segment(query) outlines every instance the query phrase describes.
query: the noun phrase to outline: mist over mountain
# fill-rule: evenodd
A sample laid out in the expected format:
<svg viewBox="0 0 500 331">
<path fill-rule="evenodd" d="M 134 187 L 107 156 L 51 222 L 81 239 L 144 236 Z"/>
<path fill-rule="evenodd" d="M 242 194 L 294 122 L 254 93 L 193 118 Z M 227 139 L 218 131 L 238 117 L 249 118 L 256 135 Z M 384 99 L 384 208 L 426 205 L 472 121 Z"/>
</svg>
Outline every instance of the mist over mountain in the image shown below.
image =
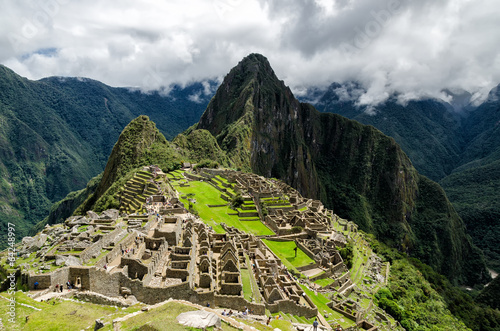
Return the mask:
<svg viewBox="0 0 500 331">
<path fill-rule="evenodd" d="M 500 99 L 498 86 L 491 90 L 486 101 L 478 105 L 474 95 L 462 90 L 458 91 L 444 90 L 444 100 L 430 99 L 415 100 L 402 104 L 397 95 L 376 106 L 360 106 L 359 99 L 365 91 L 359 83 L 348 82 L 343 84 L 333 83 L 327 89 L 311 88 L 301 95 L 301 99 L 312 103 L 319 111 L 336 113 L 375 127 L 395 139 L 412 161 L 417 170 L 432 179 L 441 183 L 460 215 L 464 220 L 476 244 L 485 251 L 490 267 L 500 270 L 500 251 L 497 238 L 500 231 L 498 196 L 499 180 L 500 142 L 498 131 Z"/>
</svg>

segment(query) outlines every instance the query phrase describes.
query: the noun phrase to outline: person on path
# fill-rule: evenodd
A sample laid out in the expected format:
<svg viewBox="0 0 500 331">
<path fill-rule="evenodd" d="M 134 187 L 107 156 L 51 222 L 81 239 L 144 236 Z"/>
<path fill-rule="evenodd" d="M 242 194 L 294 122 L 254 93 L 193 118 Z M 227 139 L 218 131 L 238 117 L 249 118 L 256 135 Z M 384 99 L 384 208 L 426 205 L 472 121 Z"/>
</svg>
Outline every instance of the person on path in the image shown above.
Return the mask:
<svg viewBox="0 0 500 331">
<path fill-rule="evenodd" d="M 319 324 L 316 318 L 313 323 L 313 330 L 316 331 L 317 331 L 318 326 Z"/>
</svg>

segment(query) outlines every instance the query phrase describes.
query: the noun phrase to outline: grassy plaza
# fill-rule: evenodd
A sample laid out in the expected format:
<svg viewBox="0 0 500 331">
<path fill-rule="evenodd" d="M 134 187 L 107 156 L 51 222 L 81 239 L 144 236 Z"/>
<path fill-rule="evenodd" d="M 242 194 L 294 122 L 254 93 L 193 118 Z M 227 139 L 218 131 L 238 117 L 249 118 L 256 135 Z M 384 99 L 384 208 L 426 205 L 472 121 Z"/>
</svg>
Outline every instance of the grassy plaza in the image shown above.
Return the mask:
<svg viewBox="0 0 500 331">
<path fill-rule="evenodd" d="M 224 223 L 229 226 L 233 226 L 243 231 L 257 235 L 272 235 L 275 233 L 260 221 L 240 221 L 246 218 L 236 216 L 237 211 L 233 210 L 227 205 L 227 201 L 223 200 L 220 196 L 221 192 L 207 182 L 197 181 L 190 181 L 188 187 L 182 187 L 174 184 L 174 188 L 180 193 L 181 199 L 185 206 L 189 208 L 189 202 L 186 196 L 191 193 L 195 195 L 191 197 L 197 201 L 192 205 L 198 212 L 201 218 L 218 233 L 225 233 L 220 223 Z M 220 207 L 209 207 L 209 205 L 224 205 Z"/>
</svg>

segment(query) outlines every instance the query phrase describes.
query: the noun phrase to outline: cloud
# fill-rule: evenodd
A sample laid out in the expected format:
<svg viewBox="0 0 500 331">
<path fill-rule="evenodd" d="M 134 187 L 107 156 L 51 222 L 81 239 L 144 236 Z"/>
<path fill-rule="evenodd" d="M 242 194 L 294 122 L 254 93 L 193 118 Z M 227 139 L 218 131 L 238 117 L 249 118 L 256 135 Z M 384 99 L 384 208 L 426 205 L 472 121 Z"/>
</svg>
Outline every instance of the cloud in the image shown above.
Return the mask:
<svg viewBox="0 0 500 331">
<path fill-rule="evenodd" d="M 212 0 L 208 1 L 194 0 L 187 5 L 184 1 L 122 1 L 119 5 L 103 0 L 84 2 L 73 0 L 6 2 L 0 15 L 0 62 L 26 77 L 36 79 L 48 76 L 81 76 L 99 80 L 109 85 L 136 87 L 144 90 L 159 89 L 167 92 L 171 83 L 184 84 L 223 76 L 247 54 L 257 52 L 267 56 L 277 75 L 298 92 L 309 86 L 326 86 L 333 82 L 356 81 L 363 85 L 364 93 L 356 96 L 358 105 L 375 105 L 396 93 L 401 102 L 423 97 L 446 98 L 443 89 L 458 89 L 469 91 L 478 103 L 487 98 L 489 90 L 500 82 L 500 9 L 495 0 L 301 0 L 297 1 L 273 0 Z"/>
</svg>

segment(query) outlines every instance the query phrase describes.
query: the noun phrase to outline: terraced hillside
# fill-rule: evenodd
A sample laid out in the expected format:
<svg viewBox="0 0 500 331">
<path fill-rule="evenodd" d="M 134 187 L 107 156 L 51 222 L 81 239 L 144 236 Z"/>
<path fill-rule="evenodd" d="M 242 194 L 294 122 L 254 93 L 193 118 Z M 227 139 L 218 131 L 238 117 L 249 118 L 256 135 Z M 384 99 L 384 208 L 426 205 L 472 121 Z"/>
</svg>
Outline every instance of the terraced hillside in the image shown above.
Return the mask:
<svg viewBox="0 0 500 331">
<path fill-rule="evenodd" d="M 151 181 L 153 177 L 152 173 L 147 171 L 139 171 L 123 186 L 120 198 L 120 205 L 119 212 L 129 214 L 141 212 L 145 212 L 146 210 L 144 206 L 148 197 L 159 193 L 157 186 Z"/>
</svg>

